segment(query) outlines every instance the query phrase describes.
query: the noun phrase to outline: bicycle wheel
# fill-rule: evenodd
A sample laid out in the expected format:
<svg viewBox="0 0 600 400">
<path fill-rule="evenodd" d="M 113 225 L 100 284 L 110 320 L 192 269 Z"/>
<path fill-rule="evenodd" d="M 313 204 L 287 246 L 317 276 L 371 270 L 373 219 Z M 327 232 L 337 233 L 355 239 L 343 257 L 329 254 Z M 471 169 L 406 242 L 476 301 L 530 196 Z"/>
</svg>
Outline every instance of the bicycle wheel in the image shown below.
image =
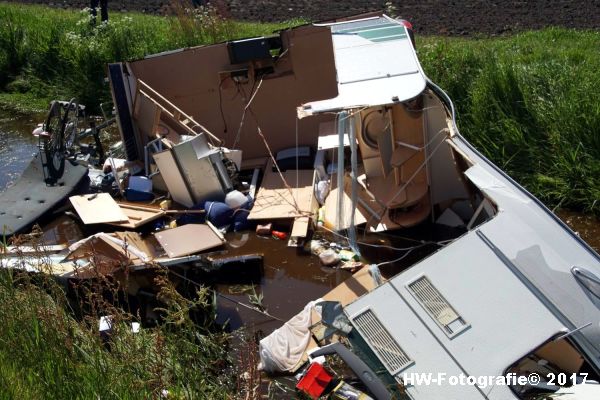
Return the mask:
<svg viewBox="0 0 600 400">
<path fill-rule="evenodd" d="M 53 100 L 46 120 L 45 129 L 46 133 L 42 147 L 45 154 L 46 164 L 48 171 L 50 180 L 55 181 L 63 176 L 65 165 L 65 149 L 63 137 L 64 132 L 63 115 L 61 106 L 59 102 Z"/>
<path fill-rule="evenodd" d="M 65 113 L 63 117 L 62 124 L 64 128 L 63 135 L 63 141 L 66 152 L 70 151 L 75 142 L 77 138 L 78 132 L 79 106 L 74 98 L 70 100 L 70 101 L 65 110 Z"/>
</svg>

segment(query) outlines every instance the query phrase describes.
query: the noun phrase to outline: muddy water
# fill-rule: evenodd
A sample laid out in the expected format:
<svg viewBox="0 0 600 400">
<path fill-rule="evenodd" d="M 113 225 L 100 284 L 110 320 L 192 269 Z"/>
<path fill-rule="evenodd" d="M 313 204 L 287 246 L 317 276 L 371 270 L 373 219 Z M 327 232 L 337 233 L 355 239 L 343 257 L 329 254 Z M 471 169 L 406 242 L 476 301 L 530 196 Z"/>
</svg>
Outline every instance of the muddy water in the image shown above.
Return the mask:
<svg viewBox="0 0 600 400">
<path fill-rule="evenodd" d="M 43 118 L 39 115 L 23 116 L 25 115 L 15 115 L 4 111 L 0 111 L 0 191 L 15 181 L 25 169 L 37 151 L 37 140 L 31 133 L 38 122 Z"/>
<path fill-rule="evenodd" d="M 562 220 L 574 231 L 582 238 L 598 253 L 600 253 L 600 218 L 593 215 L 588 215 L 566 210 L 560 210 L 555 213 Z"/>
<path fill-rule="evenodd" d="M 262 304 L 271 315 L 285 321 L 303 309 L 308 302 L 320 297 L 349 277 L 350 273 L 340 270 L 321 267 L 318 258 L 300 249 L 287 247 L 287 242 L 269 237 L 259 237 L 254 232 L 229 234 L 227 247 L 229 255 L 259 253 L 264 254 L 264 275 L 259 285 L 253 288 L 248 285 L 217 285 L 218 291 L 224 295 L 218 299 L 219 309 L 219 319 L 223 322 L 227 319 L 231 328 L 235 329 L 244 326 L 252 330 L 259 330 L 266 334 L 280 326 L 281 322 L 238 305 L 227 299 L 230 299 L 249 304 L 251 298 L 262 297 Z"/>
</svg>

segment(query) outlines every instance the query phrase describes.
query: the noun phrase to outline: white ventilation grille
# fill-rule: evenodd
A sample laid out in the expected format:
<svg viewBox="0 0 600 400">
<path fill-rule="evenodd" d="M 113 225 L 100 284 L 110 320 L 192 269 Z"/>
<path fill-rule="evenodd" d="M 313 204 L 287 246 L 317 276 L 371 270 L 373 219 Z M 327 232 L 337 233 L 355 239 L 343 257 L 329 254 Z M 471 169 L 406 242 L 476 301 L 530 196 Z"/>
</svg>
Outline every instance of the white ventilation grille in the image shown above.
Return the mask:
<svg viewBox="0 0 600 400">
<path fill-rule="evenodd" d="M 444 331 L 448 336 L 452 337 L 469 327 L 458 313 L 447 301 L 438 290 L 437 290 L 426 276 L 423 276 L 408 285 L 409 289 L 420 304 Z"/>
<path fill-rule="evenodd" d="M 402 349 L 398 344 L 391 336 L 371 310 L 367 310 L 352 318 L 355 327 L 359 330 L 363 337 L 381 361 L 392 375 L 411 365 L 413 361 Z"/>
</svg>

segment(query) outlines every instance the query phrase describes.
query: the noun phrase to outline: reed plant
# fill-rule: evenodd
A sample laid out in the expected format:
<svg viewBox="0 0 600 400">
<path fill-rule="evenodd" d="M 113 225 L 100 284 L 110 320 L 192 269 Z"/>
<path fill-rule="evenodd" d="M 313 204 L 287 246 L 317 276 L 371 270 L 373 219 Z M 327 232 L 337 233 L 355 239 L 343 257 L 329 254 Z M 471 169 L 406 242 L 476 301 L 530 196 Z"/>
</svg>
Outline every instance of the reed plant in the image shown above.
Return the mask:
<svg viewBox="0 0 600 400">
<path fill-rule="evenodd" d="M 99 111 L 99 104 L 110 99 L 109 87 L 105 82 L 107 63 L 136 60 L 150 54 L 181 48 L 214 43 L 235 38 L 268 35 L 274 31 L 300 22 L 292 21 L 276 24 L 267 24 L 231 21 L 223 14 L 222 7 L 207 6 L 194 9 L 185 6 L 181 0 L 172 0 L 173 17 L 163 17 L 134 13 L 110 13 L 109 21 L 102 23 L 93 23 L 89 10 L 63 10 L 40 6 L 0 3 L 0 91 L 19 94 L 28 93 L 40 100 L 35 104 L 48 103 L 51 99 L 75 97 L 93 111 Z"/>
</svg>

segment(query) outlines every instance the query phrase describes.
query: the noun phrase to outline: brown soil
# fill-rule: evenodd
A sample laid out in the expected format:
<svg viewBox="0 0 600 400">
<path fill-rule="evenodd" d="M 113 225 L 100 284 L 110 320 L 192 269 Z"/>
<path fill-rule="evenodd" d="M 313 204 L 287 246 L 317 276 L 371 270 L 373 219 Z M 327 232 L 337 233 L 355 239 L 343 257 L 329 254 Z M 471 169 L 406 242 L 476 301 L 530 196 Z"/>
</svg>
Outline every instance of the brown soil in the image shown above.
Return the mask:
<svg viewBox="0 0 600 400">
<path fill-rule="evenodd" d="M 559 26 L 583 29 L 596 29 L 600 24 L 600 1 L 564 0 L 495 1 L 483 0 L 452 0 L 448 1 L 430 0 L 397 0 L 392 2 L 396 7 L 396 14 L 412 22 L 417 33 L 433 35 L 473 35 L 477 34 L 494 35 L 542 28 L 550 26 Z M 339 1 L 309 0 L 217 0 L 223 4 L 232 18 L 244 20 L 266 21 L 280 21 L 301 17 L 311 20 L 323 20 L 377 10 L 384 9 L 385 0 L 353 0 Z M 109 11 L 138 11 L 156 14 L 163 14 L 168 11 L 169 0 L 123 0 L 109 2 Z M 89 5 L 89 1 L 79 0 L 56 0 L 52 1 L 32 0 L 15 1 L 15 2 L 44 4 L 64 8 L 82 8 Z"/>
</svg>

